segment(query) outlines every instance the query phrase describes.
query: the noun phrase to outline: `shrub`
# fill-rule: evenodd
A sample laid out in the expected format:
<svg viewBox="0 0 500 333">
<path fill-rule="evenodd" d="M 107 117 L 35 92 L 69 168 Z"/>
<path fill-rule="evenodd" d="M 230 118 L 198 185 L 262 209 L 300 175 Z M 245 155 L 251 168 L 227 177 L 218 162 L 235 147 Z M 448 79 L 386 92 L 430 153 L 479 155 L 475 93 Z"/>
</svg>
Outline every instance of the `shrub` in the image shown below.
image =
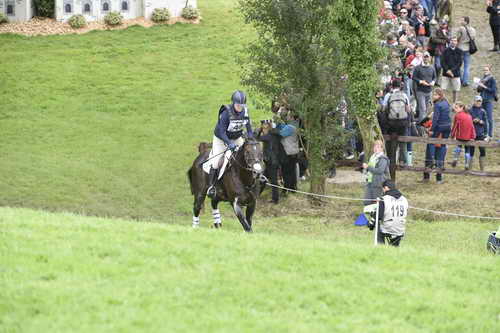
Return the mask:
<svg viewBox="0 0 500 333">
<path fill-rule="evenodd" d="M 169 20 L 171 15 L 170 14 L 169 10 L 166 8 L 157 8 L 153 11 L 151 19 L 152 21 L 157 23 L 166 22 Z"/>
<path fill-rule="evenodd" d="M 76 14 L 76 15 L 71 16 L 68 21 L 68 24 L 74 29 L 78 29 L 83 27 L 87 24 L 86 20 L 84 16 L 80 14 Z"/>
<path fill-rule="evenodd" d="M 181 15 L 183 18 L 191 20 L 191 19 L 195 19 L 199 17 L 199 12 L 197 8 L 193 8 L 192 6 L 188 6 L 184 8 L 183 9 Z"/>
<path fill-rule="evenodd" d="M 113 11 L 113 12 L 108 13 L 104 18 L 104 22 L 108 25 L 113 26 L 121 25 L 122 24 L 123 16 L 118 12 Z"/>
<path fill-rule="evenodd" d="M 54 17 L 55 4 L 55 0 L 35 0 L 34 2 L 35 12 L 37 16 L 45 17 L 49 17 L 50 18 Z"/>
<path fill-rule="evenodd" d="M 2 13 L 0 13 L 0 24 L 7 23 L 8 23 L 8 18 Z"/>
</svg>

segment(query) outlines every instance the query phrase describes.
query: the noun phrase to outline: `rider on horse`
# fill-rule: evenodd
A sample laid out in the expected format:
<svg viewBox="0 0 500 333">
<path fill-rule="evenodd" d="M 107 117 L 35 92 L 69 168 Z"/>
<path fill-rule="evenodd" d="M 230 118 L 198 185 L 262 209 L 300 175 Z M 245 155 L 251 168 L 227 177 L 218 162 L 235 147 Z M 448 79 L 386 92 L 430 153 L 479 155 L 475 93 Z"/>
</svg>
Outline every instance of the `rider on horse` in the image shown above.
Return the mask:
<svg viewBox="0 0 500 333">
<path fill-rule="evenodd" d="M 253 133 L 246 103 L 246 96 L 244 92 L 238 90 L 233 93 L 231 98 L 232 104 L 222 106 L 219 112 L 219 117 L 214 132 L 212 148 L 212 156 L 222 155 L 227 149 L 234 151 L 244 143 L 243 137 L 243 128 L 246 127 L 247 135 L 249 138 L 253 138 Z M 207 193 L 209 197 L 214 198 L 216 194 L 216 181 L 218 177 L 218 172 L 220 161 L 220 157 L 211 159 L 211 166 L 209 176 L 209 187 Z"/>
</svg>

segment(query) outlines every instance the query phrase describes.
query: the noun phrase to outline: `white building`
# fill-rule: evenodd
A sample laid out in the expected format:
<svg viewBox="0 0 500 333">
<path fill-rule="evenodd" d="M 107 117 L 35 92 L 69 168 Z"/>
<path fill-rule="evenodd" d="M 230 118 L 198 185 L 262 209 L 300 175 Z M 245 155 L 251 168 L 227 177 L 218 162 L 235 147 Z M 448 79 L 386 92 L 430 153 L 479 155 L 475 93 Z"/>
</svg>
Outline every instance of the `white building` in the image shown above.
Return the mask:
<svg viewBox="0 0 500 333">
<path fill-rule="evenodd" d="M 125 19 L 131 19 L 142 16 L 150 20 L 152 12 L 156 8 L 168 8 L 173 18 L 181 15 L 182 9 L 187 6 L 197 8 L 197 0 L 55 0 L 55 18 L 59 21 L 66 21 L 72 16 L 76 14 L 83 14 L 88 22 L 103 19 L 105 15 L 112 11 L 120 12 Z M 26 21 L 32 18 L 34 14 L 33 0 L 0 0 L 0 13 L 5 13 L 10 21 Z"/>
<path fill-rule="evenodd" d="M 34 14 L 34 8 L 32 0 L 0 0 L 0 13 L 4 13 L 7 17 L 10 22 L 26 21 L 32 18 Z"/>
</svg>

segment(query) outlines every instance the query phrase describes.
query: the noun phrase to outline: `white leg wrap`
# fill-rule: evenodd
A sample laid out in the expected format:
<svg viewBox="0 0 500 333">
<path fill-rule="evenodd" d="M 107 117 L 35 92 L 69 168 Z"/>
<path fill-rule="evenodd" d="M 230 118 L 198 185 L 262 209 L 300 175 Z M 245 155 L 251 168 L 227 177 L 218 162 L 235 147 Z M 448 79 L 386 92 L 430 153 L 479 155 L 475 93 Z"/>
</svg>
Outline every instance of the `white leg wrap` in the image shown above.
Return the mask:
<svg viewBox="0 0 500 333">
<path fill-rule="evenodd" d="M 213 217 L 214 221 L 214 224 L 220 224 L 221 222 L 221 217 L 219 209 L 213 209 L 212 212 Z"/>
<path fill-rule="evenodd" d="M 199 227 L 200 220 L 199 217 L 197 217 L 193 216 L 193 218 L 192 227 L 195 228 Z"/>
</svg>

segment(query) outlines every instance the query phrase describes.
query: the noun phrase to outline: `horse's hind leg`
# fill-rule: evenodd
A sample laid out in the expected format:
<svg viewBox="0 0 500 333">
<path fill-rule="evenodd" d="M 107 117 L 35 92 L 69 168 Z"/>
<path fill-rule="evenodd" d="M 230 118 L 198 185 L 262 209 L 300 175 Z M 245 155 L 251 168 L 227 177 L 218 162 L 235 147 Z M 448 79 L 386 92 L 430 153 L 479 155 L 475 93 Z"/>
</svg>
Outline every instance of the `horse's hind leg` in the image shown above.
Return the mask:
<svg viewBox="0 0 500 333">
<path fill-rule="evenodd" d="M 195 196 L 195 198 L 193 208 L 193 218 L 192 227 L 195 228 L 199 227 L 199 218 L 200 212 L 203 206 L 205 199 L 205 195 L 203 194 L 199 194 L 201 195 Z"/>
<path fill-rule="evenodd" d="M 238 203 L 238 198 L 236 198 L 233 204 L 233 208 L 235 213 L 239 220 L 242 226 L 246 232 L 251 232 L 251 228 L 247 222 L 245 216 L 241 207 Z"/>
<path fill-rule="evenodd" d="M 250 229 L 249 231 L 252 231 L 252 218 L 256 207 L 256 203 L 254 200 L 254 202 L 248 205 L 246 209 L 246 220 L 248 224 Z"/>
<path fill-rule="evenodd" d="M 222 228 L 222 222 L 220 212 L 218 208 L 218 205 L 219 201 L 214 199 L 212 199 L 211 203 L 212 209 L 212 213 L 214 221 L 214 227 L 217 228 Z"/>
</svg>

